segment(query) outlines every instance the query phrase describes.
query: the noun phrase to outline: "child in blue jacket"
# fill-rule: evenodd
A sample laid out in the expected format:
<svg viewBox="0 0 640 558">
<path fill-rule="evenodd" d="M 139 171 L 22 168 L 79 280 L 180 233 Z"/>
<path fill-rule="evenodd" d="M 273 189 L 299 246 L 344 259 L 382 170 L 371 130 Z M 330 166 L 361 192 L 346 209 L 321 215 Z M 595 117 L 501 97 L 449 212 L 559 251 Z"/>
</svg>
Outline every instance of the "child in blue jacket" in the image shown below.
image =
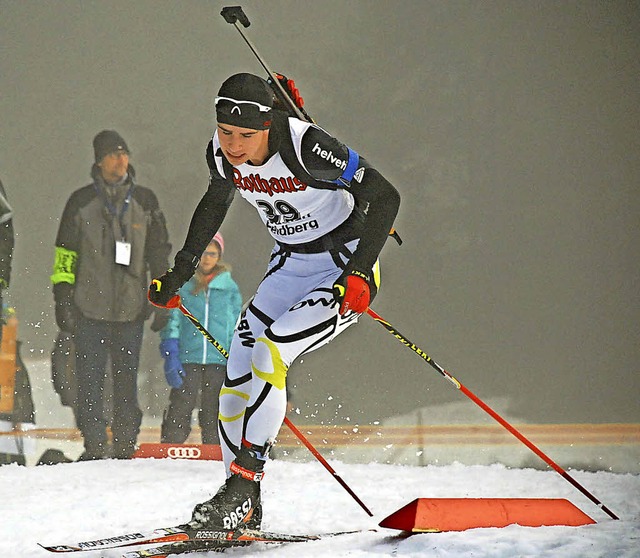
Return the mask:
<svg viewBox="0 0 640 558">
<path fill-rule="evenodd" d="M 172 309 L 168 323 L 161 332 L 160 351 L 165 360 L 164 365 L 166 380 L 171 387 L 169 407 L 165 413 L 161 430 L 161 443 L 184 443 L 191 431 L 191 416 L 200 395 L 199 421 L 203 444 L 219 444 L 217 421 L 218 417 L 218 397 L 225 377 L 226 360 L 177 308 Z M 207 331 L 228 350 L 242 304 L 239 288 L 231 276 L 230 267 L 223 262 L 224 240 L 220 234 L 216 234 L 203 253 L 195 274 L 179 291 L 182 303 L 200 322 Z"/>
</svg>

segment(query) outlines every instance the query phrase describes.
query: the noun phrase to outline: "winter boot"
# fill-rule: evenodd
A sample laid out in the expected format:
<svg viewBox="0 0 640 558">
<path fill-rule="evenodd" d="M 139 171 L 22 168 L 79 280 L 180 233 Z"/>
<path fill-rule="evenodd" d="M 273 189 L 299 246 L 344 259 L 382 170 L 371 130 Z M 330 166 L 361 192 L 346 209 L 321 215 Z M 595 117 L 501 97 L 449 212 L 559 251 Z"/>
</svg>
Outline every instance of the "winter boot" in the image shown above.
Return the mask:
<svg viewBox="0 0 640 558">
<path fill-rule="evenodd" d="M 108 446 L 106 442 L 100 442 L 92 441 L 85 440 L 84 445 L 85 448 L 83 453 L 80 456 L 77 461 L 89 461 L 105 459 L 109 457 Z"/>
<path fill-rule="evenodd" d="M 117 459 L 131 459 L 136 450 L 135 442 L 128 441 L 124 442 L 114 441 L 111 454 L 112 458 Z"/>
<path fill-rule="evenodd" d="M 265 461 L 257 455 L 262 455 L 261 448 L 254 446 L 248 447 L 243 445 L 236 458 L 231 464 L 230 469 L 232 474 L 220 488 L 213 498 L 196 506 L 192 514 L 192 518 L 189 526 L 193 528 L 203 528 L 215 530 L 229 530 L 238 528 L 259 529 L 262 517 L 262 508 L 260 500 L 260 482 L 264 475 L 263 470 Z"/>
</svg>

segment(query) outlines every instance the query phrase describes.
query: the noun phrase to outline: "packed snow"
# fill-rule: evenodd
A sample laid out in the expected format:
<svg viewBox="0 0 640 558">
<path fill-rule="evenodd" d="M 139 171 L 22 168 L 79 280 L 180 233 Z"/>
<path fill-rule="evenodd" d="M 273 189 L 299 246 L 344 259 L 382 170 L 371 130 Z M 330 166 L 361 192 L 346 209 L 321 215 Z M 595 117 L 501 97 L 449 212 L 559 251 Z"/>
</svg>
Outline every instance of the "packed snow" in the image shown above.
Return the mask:
<svg viewBox="0 0 640 558">
<path fill-rule="evenodd" d="M 603 472 L 570 471 L 571 475 L 621 519 L 613 520 L 553 470 L 511 469 L 499 464 L 487 466 L 452 465 L 419 467 L 378 464 L 349 464 L 330 460 L 332 467 L 375 515 L 370 517 L 318 461 L 296 462 L 275 459 L 267 465 L 267 474 L 263 484 L 264 528 L 279 532 L 314 534 L 345 530 L 364 530 L 360 533 L 289 545 L 262 545 L 227 550 L 229 556 L 251 555 L 293 557 L 448 557 L 501 558 L 552 556 L 556 558 L 585 557 L 630 558 L 640 556 L 640 475 Z M 0 555 L 4 558 L 38 558 L 52 555 L 37 545 L 67 543 L 175 525 L 187 521 L 194 504 L 210 497 L 224 479 L 221 462 L 159 459 L 137 459 L 128 461 L 105 461 L 24 467 L 16 465 L 0 466 Z M 417 498 L 432 497 L 480 498 L 487 497 L 567 498 L 598 523 L 579 527 L 520 527 L 474 529 L 461 532 L 407 534 L 378 527 L 379 521 Z M 87 558 L 113 558 L 123 555 L 121 550 L 83 552 Z M 220 556 L 214 553 L 201 553 L 193 556 Z"/>
</svg>

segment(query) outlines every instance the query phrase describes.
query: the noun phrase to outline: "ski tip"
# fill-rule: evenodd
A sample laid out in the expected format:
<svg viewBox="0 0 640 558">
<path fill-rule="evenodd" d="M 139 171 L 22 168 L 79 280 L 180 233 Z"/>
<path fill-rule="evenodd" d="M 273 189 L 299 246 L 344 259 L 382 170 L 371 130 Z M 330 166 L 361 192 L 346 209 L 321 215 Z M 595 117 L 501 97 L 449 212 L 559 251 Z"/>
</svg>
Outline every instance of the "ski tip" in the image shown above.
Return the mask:
<svg viewBox="0 0 640 558">
<path fill-rule="evenodd" d="M 61 553 L 76 552 L 82 549 L 77 547 L 66 545 L 45 545 L 41 543 L 37 543 L 39 546 L 49 552 L 56 553 Z"/>
</svg>

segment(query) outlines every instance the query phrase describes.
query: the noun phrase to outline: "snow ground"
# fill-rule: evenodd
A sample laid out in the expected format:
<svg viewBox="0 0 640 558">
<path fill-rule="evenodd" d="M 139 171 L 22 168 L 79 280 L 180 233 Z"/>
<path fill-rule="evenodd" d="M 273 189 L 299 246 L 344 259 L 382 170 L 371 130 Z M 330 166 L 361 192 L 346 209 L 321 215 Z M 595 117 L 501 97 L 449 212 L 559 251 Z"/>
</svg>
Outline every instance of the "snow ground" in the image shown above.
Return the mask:
<svg viewBox="0 0 640 558">
<path fill-rule="evenodd" d="M 400 532 L 386 529 L 304 543 L 276 546 L 256 545 L 227 551 L 230 556 L 251 555 L 287 557 L 435 557 L 510 558 L 552 556 L 556 558 L 637 558 L 640 554 L 640 475 L 605 472 L 570 471 L 573 477 L 621 518 L 614 522 L 556 472 L 530 469 L 510 469 L 502 465 L 453 465 L 418 467 L 380 464 L 348 464 L 332 460 L 332 466 L 375 515 L 371 519 L 318 462 L 297 463 L 275 460 L 269 463 L 263 485 L 264 529 L 294 533 L 319 533 L 340 530 L 376 528 L 379 521 L 418 497 L 500 497 L 567 498 L 599 523 L 580 527 L 529 527 L 511 526 L 499 529 L 479 529 L 457 532 L 403 536 Z M 4 558 L 37 558 L 51 556 L 36 543 L 55 544 L 180 524 L 187 519 L 194 504 L 209 497 L 224 480 L 221 462 L 139 459 L 127 461 L 107 461 L 31 467 L 12 465 L 0 467 L 0 556 Z M 81 554 L 89 558 L 117 558 L 123 552 L 114 550 Z M 195 556 L 221 556 L 213 553 Z"/>
</svg>

